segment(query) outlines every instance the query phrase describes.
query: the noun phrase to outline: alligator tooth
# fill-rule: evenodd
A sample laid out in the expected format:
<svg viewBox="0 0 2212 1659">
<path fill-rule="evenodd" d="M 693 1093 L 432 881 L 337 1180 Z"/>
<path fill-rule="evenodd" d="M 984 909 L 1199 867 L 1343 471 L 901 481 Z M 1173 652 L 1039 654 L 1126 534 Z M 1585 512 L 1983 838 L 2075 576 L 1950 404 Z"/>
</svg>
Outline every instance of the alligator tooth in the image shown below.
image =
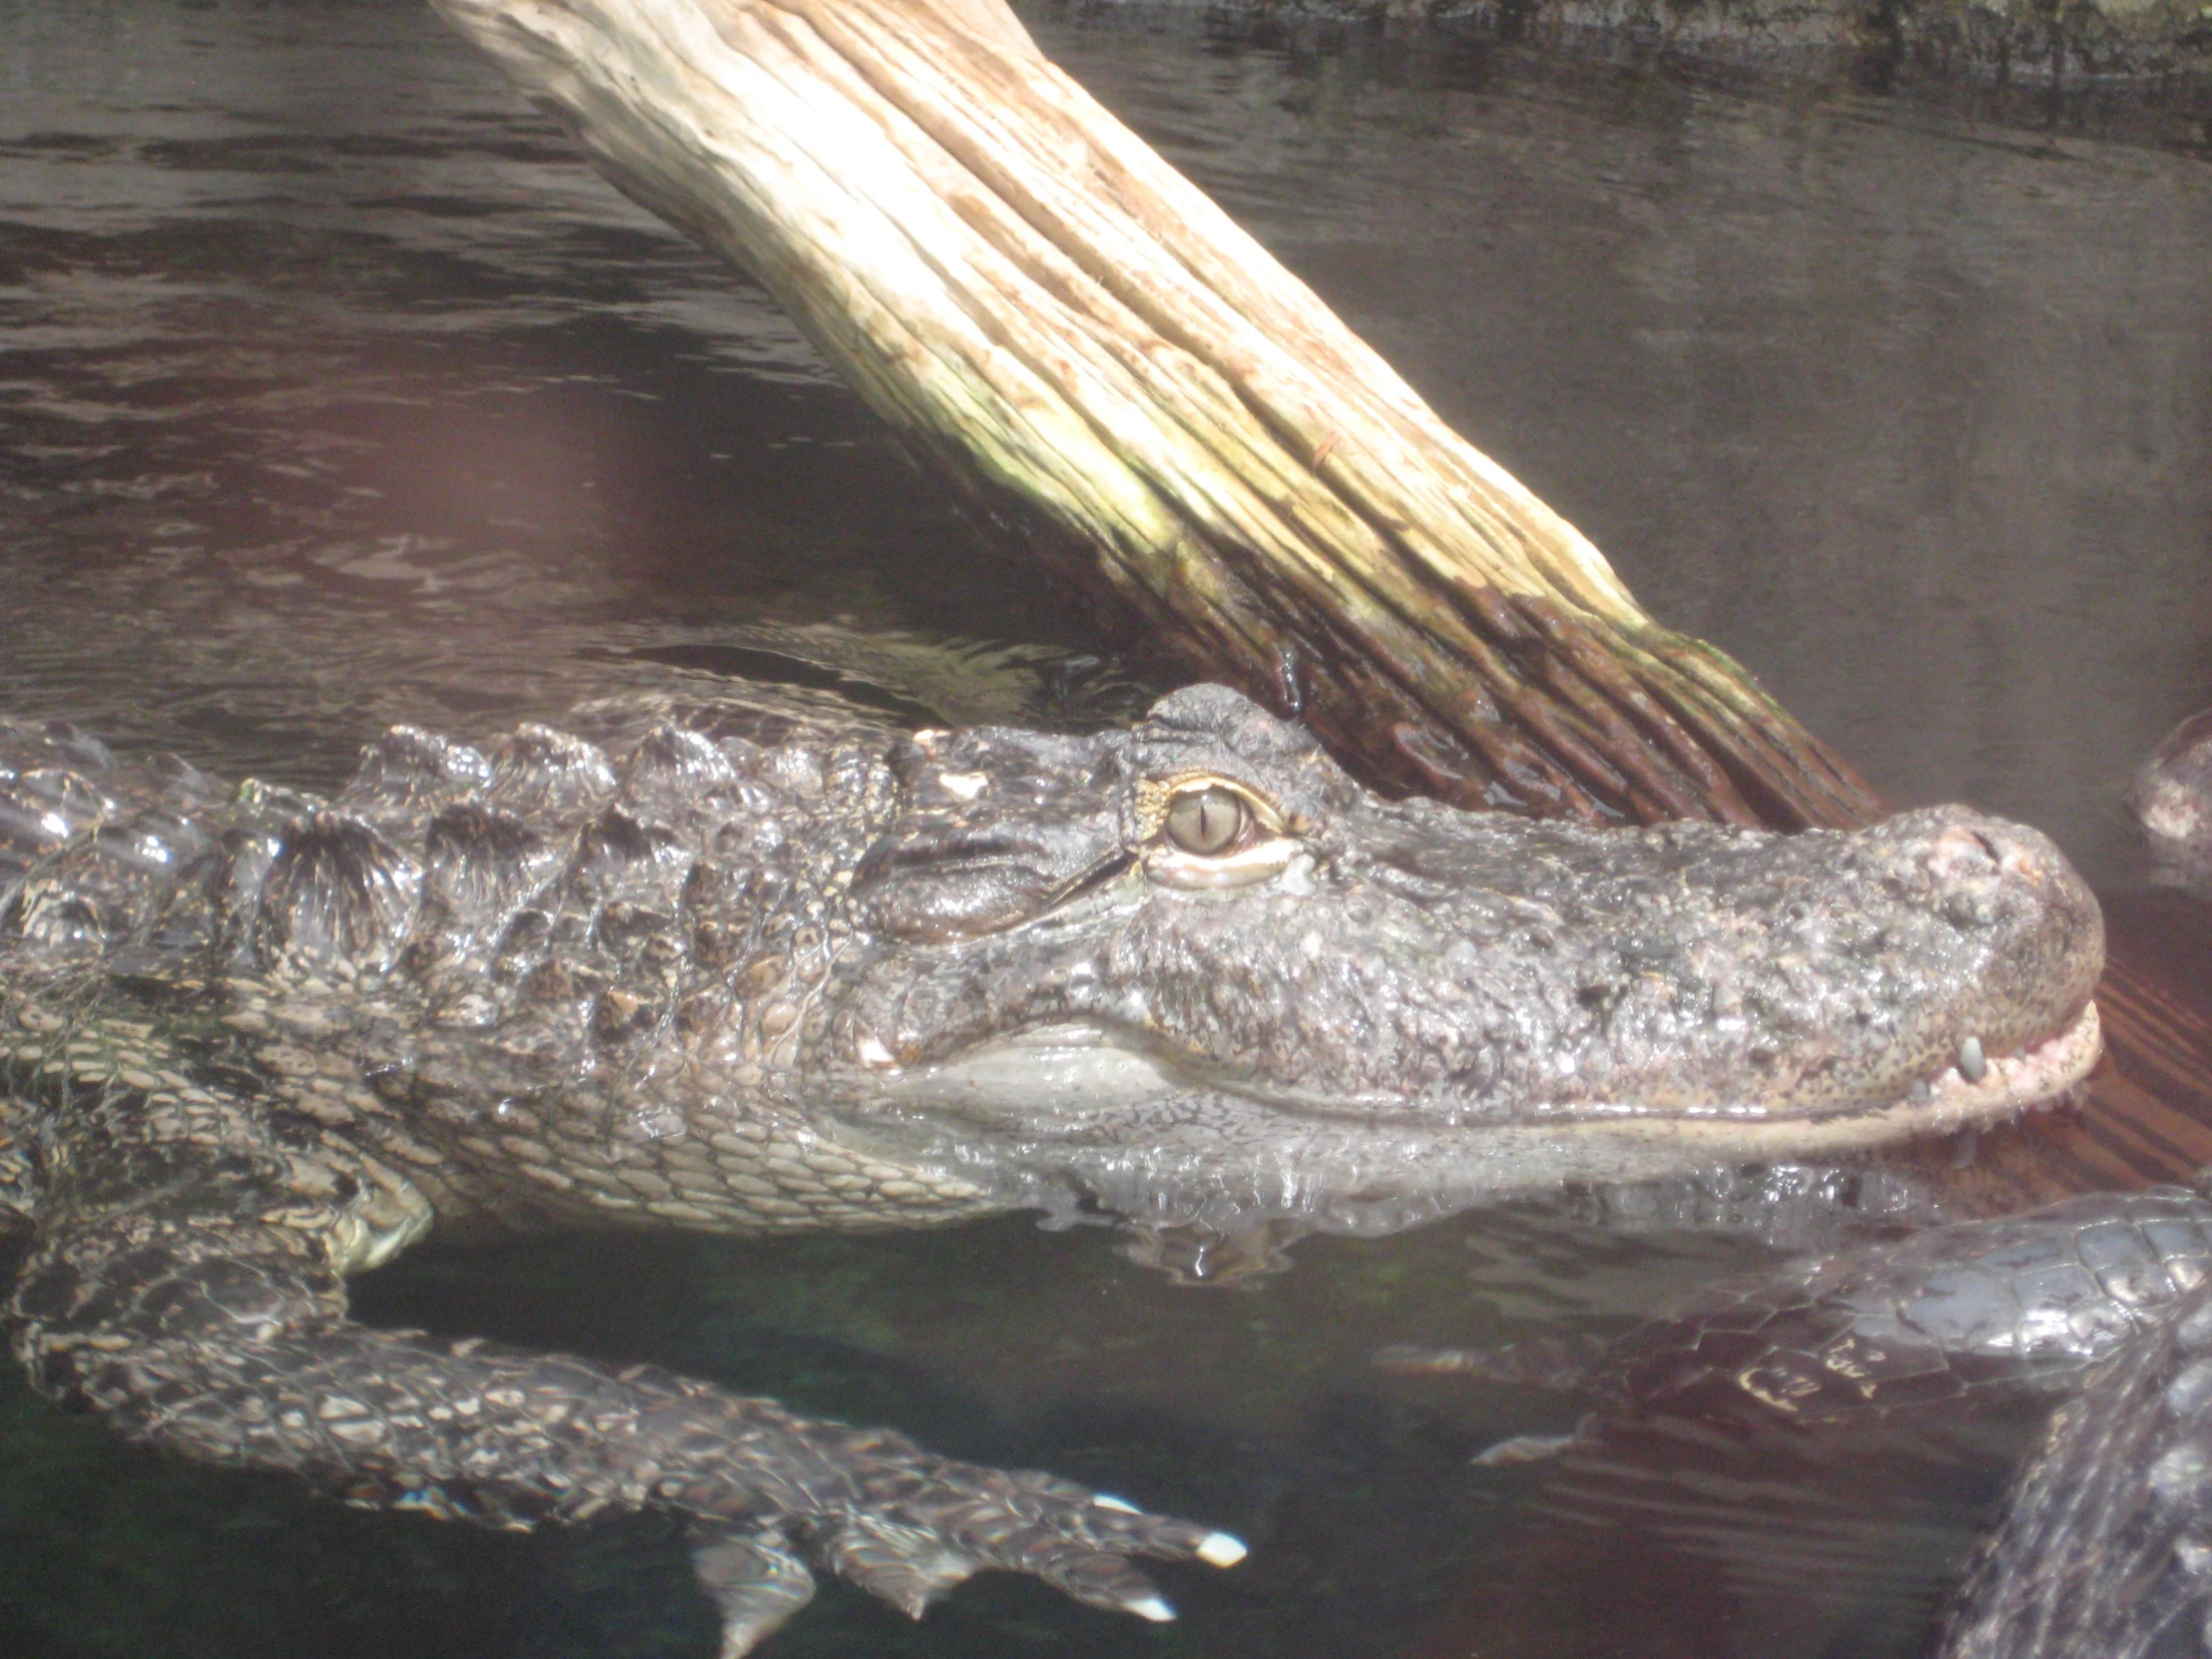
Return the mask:
<svg viewBox="0 0 2212 1659">
<path fill-rule="evenodd" d="M 856 1045 L 856 1057 L 862 1064 L 879 1069 L 892 1068 L 895 1064 L 895 1058 L 873 1033 L 862 1033 Z"/>
<path fill-rule="evenodd" d="M 1911 1090 L 1911 1097 L 1916 1104 L 1926 1105 L 1932 1101 L 1934 1094 L 1931 1082 L 1925 1078 L 1915 1080 Z"/>
<path fill-rule="evenodd" d="M 1956 1058 L 1957 1070 L 1968 1083 L 1978 1083 L 1985 1076 L 1987 1068 L 1981 1042 L 1977 1036 L 1968 1036 L 1959 1045 Z"/>
<path fill-rule="evenodd" d="M 1166 1622 L 1174 1620 L 1176 1615 L 1171 1606 L 1157 1594 L 1124 1604 L 1124 1610 L 1152 1622 Z"/>
</svg>

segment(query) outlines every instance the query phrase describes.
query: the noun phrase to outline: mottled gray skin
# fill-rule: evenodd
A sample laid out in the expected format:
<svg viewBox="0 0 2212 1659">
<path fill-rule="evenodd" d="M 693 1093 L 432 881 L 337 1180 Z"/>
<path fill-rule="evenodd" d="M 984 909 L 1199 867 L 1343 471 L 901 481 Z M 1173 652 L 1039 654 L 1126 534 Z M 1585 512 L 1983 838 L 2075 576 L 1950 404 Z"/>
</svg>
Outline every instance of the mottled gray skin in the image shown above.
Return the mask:
<svg viewBox="0 0 2212 1659">
<path fill-rule="evenodd" d="M 2200 1659 L 2212 1651 L 2212 1285 L 2200 1282 L 2163 1320 L 2088 1377 L 2087 1385 L 2056 1414 L 1954 1603 L 1938 1659 Z"/>
<path fill-rule="evenodd" d="M 2212 896 L 2212 709 L 2185 720 L 2157 746 L 2135 775 L 2125 796 L 2130 810 L 2141 825 L 2162 877 L 2206 896 Z"/>
<path fill-rule="evenodd" d="M 38 1387 L 143 1439 L 207 1459 L 296 1470 L 356 1500 L 511 1526 L 652 1505 L 688 1516 L 735 1654 L 807 1599 L 811 1560 L 913 1610 L 979 1567 L 1021 1569 L 1097 1604 L 1166 1616 L 1129 1554 L 1235 1559 L 1235 1542 L 1050 1479 L 950 1463 L 887 1433 L 813 1422 L 680 1377 L 350 1325 L 344 1276 L 389 1258 L 442 1217 L 730 1229 L 918 1225 L 1017 1207 L 1121 1213 L 1151 1224 L 1395 1226 L 1497 1191 L 1939 1126 L 2078 1072 L 2101 945 L 2095 905 L 2045 840 L 1956 809 L 1909 815 L 1861 834 L 1783 837 L 1693 826 L 1613 833 L 1378 801 L 1352 784 L 1301 731 L 1214 687 L 1173 696 L 1134 730 L 1067 739 L 1004 731 L 899 735 L 713 707 L 590 715 L 597 741 L 529 727 L 484 753 L 401 729 L 329 803 L 252 784 L 229 791 L 179 762 L 125 765 L 68 729 L 0 731 L 0 1213 L 34 1233 L 8 1329 Z M 1968 1034 L 1988 1056 L 1965 1080 L 1951 1066 Z"/>
</svg>

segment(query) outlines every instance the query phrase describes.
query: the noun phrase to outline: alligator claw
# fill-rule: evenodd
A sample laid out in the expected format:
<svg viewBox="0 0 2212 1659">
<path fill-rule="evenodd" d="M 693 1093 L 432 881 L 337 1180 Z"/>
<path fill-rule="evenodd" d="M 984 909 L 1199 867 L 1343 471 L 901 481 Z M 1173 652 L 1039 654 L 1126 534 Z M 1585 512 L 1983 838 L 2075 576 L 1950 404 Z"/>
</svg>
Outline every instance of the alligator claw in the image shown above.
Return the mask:
<svg viewBox="0 0 2212 1659">
<path fill-rule="evenodd" d="M 805 1525 L 811 1549 L 819 1563 L 917 1618 L 933 1601 L 979 1569 L 1023 1572 L 1089 1605 L 1159 1621 L 1174 1617 L 1173 1610 L 1130 1556 L 1201 1560 L 1224 1568 L 1242 1559 L 1246 1546 L 1229 1534 L 1140 1510 L 1119 1498 L 1095 1495 L 1080 1485 L 1037 1471 L 995 1469 L 935 1459 L 893 1435 L 867 1435 L 866 1467 L 853 1471 L 869 1505 Z"/>
<path fill-rule="evenodd" d="M 1225 1568 L 1244 1558 L 1245 1546 L 1230 1534 L 1147 1513 L 1118 1498 L 1094 1495 L 1076 1484 L 1037 1472 L 997 1470 L 921 1457 L 916 1464 L 897 1456 L 908 1448 L 889 1435 L 868 1437 L 872 1454 L 890 1453 L 882 1466 L 856 1472 L 881 1506 L 746 1530 L 694 1523 L 694 1571 L 722 1617 L 722 1659 L 740 1659 L 813 1599 L 816 1581 L 791 1532 L 817 1564 L 917 1619 L 944 1593 L 986 1567 L 1022 1572 L 1090 1605 L 1159 1622 L 1175 1618 L 1174 1610 L 1128 1555 L 1198 1559 Z"/>
<path fill-rule="evenodd" d="M 1228 1533 L 1158 1515 L 1042 1471 L 1001 1469 L 938 1457 L 895 1432 L 793 1417 L 769 1401 L 741 1399 L 640 1368 L 628 1379 L 657 1392 L 673 1384 L 677 1397 L 662 1396 L 641 1437 L 673 1452 L 655 1465 L 667 1476 L 688 1462 L 692 1473 L 662 1483 L 663 1496 L 697 1516 L 695 1559 L 702 1582 L 723 1612 L 725 1655 L 741 1655 L 799 1608 L 813 1591 L 807 1564 L 835 1574 L 913 1617 L 975 1572 L 994 1569 L 1028 1574 L 1084 1603 L 1157 1621 L 1175 1614 L 1131 1556 L 1200 1560 L 1224 1568 L 1242 1559 L 1246 1547 Z"/>
</svg>

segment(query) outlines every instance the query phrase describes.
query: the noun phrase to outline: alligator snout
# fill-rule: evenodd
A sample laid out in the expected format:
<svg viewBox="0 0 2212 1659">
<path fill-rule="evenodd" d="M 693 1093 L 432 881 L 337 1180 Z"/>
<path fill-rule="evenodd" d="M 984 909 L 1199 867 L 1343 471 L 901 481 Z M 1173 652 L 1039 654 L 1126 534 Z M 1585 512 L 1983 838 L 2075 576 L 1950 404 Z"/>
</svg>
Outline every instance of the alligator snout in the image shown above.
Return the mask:
<svg viewBox="0 0 2212 1659">
<path fill-rule="evenodd" d="M 2029 828 L 1953 806 L 1901 815 L 1868 834 L 1893 836 L 1915 847 L 1913 858 L 1929 882 L 1931 906 L 1957 936 L 1955 943 L 1934 934 L 1925 947 L 1939 974 L 1945 947 L 1956 950 L 1954 1008 L 1942 1016 L 1955 1029 L 1954 1046 L 1972 1038 L 1987 1055 L 2011 1053 L 2034 1045 L 2075 1020 L 2090 997 L 2103 966 L 2103 922 L 2095 897 L 2053 841 Z"/>
<path fill-rule="evenodd" d="M 1284 1091 L 1315 1107 L 1367 1111 L 1395 1098 L 1401 1111 L 1463 1125 L 1730 1122 L 1741 1130 L 1713 1140 L 1714 1156 L 1752 1159 L 1782 1143 L 1752 1127 L 1883 1121 L 1894 1136 L 1920 1116 L 1931 1129 L 2016 1109 L 2062 1092 L 2094 1058 L 2097 1036 L 2089 999 L 2102 965 L 2102 925 L 2095 899 L 2055 845 L 2035 830 L 1953 806 L 1907 813 L 1860 831 L 1786 835 L 1681 823 L 1647 830 L 1601 830 L 1368 800 L 1348 803 L 1311 830 L 1318 859 L 1294 905 L 1255 890 L 1236 905 L 1157 902 L 1144 922 L 1153 1040 L 1189 1054 L 1228 1087 Z"/>
</svg>

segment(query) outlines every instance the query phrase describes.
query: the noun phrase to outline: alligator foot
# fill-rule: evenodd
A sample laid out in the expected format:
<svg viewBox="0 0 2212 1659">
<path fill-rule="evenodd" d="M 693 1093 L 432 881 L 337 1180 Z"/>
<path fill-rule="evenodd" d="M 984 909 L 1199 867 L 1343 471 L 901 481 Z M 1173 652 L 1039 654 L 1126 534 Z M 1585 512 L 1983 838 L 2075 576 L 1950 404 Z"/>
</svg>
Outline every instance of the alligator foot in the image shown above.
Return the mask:
<svg viewBox="0 0 2212 1659">
<path fill-rule="evenodd" d="M 1132 1557 L 1235 1563 L 1245 1546 L 1221 1531 L 1155 1515 L 1048 1474 L 985 1467 L 938 1456 L 895 1433 L 810 1418 L 653 1367 L 618 1368 L 476 1341 L 364 1328 L 344 1319 L 342 1287 L 295 1227 L 222 1216 L 220 1204 L 160 1217 L 135 1210 L 46 1236 L 21 1279 L 10 1311 L 13 1343 L 42 1392 L 97 1412 L 136 1438 L 212 1462 L 285 1469 L 331 1488 L 351 1502 L 511 1528 L 649 1507 L 687 1518 L 699 1580 L 722 1612 L 725 1656 L 745 1653 L 812 1598 L 815 1571 L 834 1572 L 913 1616 L 972 1573 L 993 1568 L 1027 1573 L 1090 1605 L 1162 1621 L 1174 1613 Z"/>
<path fill-rule="evenodd" d="M 755 1430 L 772 1418 L 798 1443 L 778 1484 L 809 1494 L 780 1515 L 694 1522 L 694 1564 L 724 1620 L 724 1655 L 743 1654 L 813 1597 L 813 1569 L 832 1571 L 917 1619 L 934 1600 L 979 1570 L 997 1568 L 1031 1575 L 1088 1604 L 1162 1622 L 1174 1611 L 1129 1557 L 1195 1558 L 1226 1567 L 1242 1559 L 1246 1547 L 1229 1534 L 1144 1512 L 1125 1502 L 1044 1473 L 983 1467 L 934 1456 L 897 1434 L 790 1417 L 769 1401 L 730 1399 L 698 1384 L 686 1384 L 689 1397 L 714 1400 L 713 1410 L 742 1412 L 748 1427 L 720 1430 L 726 1440 Z M 661 1483 L 697 1516 L 732 1506 L 716 1493 L 720 1472 L 686 1491 L 679 1476 Z M 824 1492 L 816 1466 L 831 1471 L 833 1490 Z"/>
<path fill-rule="evenodd" d="M 723 1659 L 746 1654 L 812 1600 L 817 1585 L 809 1557 L 917 1619 L 935 1599 L 978 1570 L 993 1567 L 1030 1573 L 1088 1603 L 1158 1621 L 1174 1617 L 1173 1610 L 1125 1555 L 1131 1552 L 1170 1558 L 1193 1556 L 1224 1567 L 1242 1558 L 1245 1546 L 1231 1536 L 1144 1514 L 1121 1502 L 1042 1475 L 976 1468 L 919 1457 L 909 1475 L 918 1490 L 880 1510 L 804 1523 L 694 1523 L 692 1556 L 697 1577 L 721 1614 Z"/>
<path fill-rule="evenodd" d="M 935 1599 L 981 1568 L 996 1567 L 1030 1573 L 1088 1603 L 1158 1621 L 1173 1618 L 1173 1610 L 1123 1552 L 1196 1557 L 1224 1567 L 1242 1558 L 1245 1546 L 1231 1536 L 1148 1515 L 1131 1506 L 1040 1475 L 940 1465 L 928 1478 L 941 1478 L 943 1467 L 959 1468 L 966 1479 L 929 1492 L 917 1507 L 939 1510 L 944 1519 L 925 1525 L 883 1514 L 841 1517 L 826 1525 L 803 1527 L 804 1546 L 787 1526 L 693 1526 L 693 1560 L 698 1579 L 721 1613 L 723 1659 L 745 1654 L 813 1599 L 816 1583 L 807 1556 L 917 1619 Z M 1052 1488 L 1050 1502 L 1040 1503 L 1041 1488 Z M 1013 1487 L 1030 1487 L 1015 1500 Z"/>
</svg>

